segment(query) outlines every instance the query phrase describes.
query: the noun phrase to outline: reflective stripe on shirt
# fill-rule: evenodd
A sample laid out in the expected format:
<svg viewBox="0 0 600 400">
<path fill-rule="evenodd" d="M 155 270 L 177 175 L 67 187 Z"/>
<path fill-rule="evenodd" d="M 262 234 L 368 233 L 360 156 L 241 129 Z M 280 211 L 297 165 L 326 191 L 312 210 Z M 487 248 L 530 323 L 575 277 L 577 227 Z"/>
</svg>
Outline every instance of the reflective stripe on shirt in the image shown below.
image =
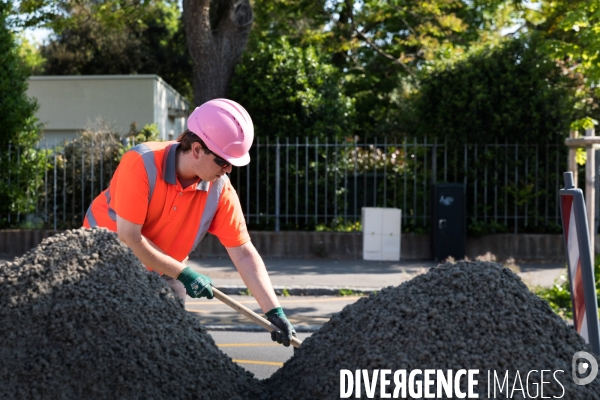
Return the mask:
<svg viewBox="0 0 600 400">
<path fill-rule="evenodd" d="M 225 185 L 229 179 L 228 175 L 223 175 L 210 185 L 207 196 L 204 210 L 202 214 L 199 229 L 197 233 L 196 238 L 192 247 L 190 253 L 194 251 L 199 243 L 207 233 L 216 212 Z"/>
<path fill-rule="evenodd" d="M 97 227 L 98 225 L 94 216 L 91 209 L 93 207 L 90 205 L 86 213 L 86 217 L 91 228 Z"/>
<path fill-rule="evenodd" d="M 110 202 L 111 198 L 110 193 L 110 185 L 105 191 L 106 203 L 108 207 L 108 214 L 111 219 L 112 220 L 116 222 L 116 212 L 110 206 Z"/>
<path fill-rule="evenodd" d="M 157 168 L 153 151 L 149 147 L 144 144 L 138 144 L 129 151 L 134 151 L 141 155 L 144 165 L 147 176 L 149 187 L 149 192 L 148 203 L 150 203 L 154 190 L 156 183 L 158 173 L 157 172 Z"/>
</svg>

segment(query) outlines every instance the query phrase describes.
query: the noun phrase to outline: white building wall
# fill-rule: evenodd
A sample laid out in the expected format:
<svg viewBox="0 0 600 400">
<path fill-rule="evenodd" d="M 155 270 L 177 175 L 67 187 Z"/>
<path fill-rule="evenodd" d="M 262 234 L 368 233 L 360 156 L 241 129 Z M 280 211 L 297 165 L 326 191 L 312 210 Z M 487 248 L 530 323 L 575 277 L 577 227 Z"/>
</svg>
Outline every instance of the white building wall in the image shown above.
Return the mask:
<svg viewBox="0 0 600 400">
<path fill-rule="evenodd" d="M 155 94 L 154 110 L 157 123 L 163 140 L 174 140 L 185 130 L 187 117 L 190 113 L 188 104 L 185 98 L 163 80 L 159 77 L 155 82 L 154 86 Z"/>
<path fill-rule="evenodd" d="M 40 107 L 36 115 L 45 124 L 43 142 L 47 140 L 49 145 L 56 141 L 68 140 L 74 138 L 78 132 L 91 126 L 101 119 L 111 125 L 115 131 L 123 135 L 129 131 L 132 122 L 136 122 L 139 130 L 147 124 L 157 123 L 163 139 L 168 140 L 169 131 L 173 130 L 175 138 L 185 128 L 185 117 L 169 118 L 168 113 L 169 100 L 175 107 L 188 111 L 188 105 L 183 97 L 156 75 L 99 75 L 97 76 L 34 76 L 29 79 L 28 96 L 36 98 Z M 183 111 L 179 113 L 187 118 L 187 111 Z"/>
</svg>

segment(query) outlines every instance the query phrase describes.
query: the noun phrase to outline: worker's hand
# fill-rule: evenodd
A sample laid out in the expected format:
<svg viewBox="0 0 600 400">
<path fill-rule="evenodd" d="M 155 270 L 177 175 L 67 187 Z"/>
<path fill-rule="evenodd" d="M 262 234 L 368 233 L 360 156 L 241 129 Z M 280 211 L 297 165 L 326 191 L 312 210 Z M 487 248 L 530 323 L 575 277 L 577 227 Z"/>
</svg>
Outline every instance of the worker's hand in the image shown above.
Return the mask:
<svg viewBox="0 0 600 400">
<path fill-rule="evenodd" d="M 266 313 L 268 321 L 282 329 L 271 332 L 271 336 L 272 340 L 284 345 L 285 347 L 289 347 L 292 337 L 297 337 L 296 332 L 294 328 L 285 315 L 281 307 L 277 307 Z"/>
<path fill-rule="evenodd" d="M 212 289 L 212 281 L 208 276 L 200 274 L 194 271 L 190 267 L 186 267 L 179 275 L 177 278 L 185 286 L 187 293 L 190 297 L 195 298 L 205 297 L 211 299 L 214 297 Z"/>
</svg>

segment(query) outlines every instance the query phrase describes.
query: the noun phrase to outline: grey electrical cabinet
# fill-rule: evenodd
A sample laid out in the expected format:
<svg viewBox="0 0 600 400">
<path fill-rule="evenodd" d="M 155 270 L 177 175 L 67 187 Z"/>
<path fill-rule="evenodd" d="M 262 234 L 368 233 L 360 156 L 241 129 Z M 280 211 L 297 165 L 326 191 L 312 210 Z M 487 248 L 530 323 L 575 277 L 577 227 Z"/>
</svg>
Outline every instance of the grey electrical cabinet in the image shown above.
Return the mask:
<svg viewBox="0 0 600 400">
<path fill-rule="evenodd" d="M 461 184 L 434 184 L 432 192 L 432 228 L 431 232 L 432 252 L 435 261 L 441 262 L 451 256 L 456 260 L 464 259 L 465 255 L 466 239 L 466 215 L 465 192 L 465 185 Z"/>
</svg>

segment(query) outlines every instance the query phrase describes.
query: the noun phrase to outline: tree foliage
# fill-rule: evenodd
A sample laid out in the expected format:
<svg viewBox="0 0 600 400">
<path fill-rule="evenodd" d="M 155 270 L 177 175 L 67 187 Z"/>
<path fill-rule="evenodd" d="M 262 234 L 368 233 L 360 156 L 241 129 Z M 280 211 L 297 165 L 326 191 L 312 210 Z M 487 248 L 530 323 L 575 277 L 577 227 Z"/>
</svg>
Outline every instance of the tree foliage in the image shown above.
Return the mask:
<svg viewBox="0 0 600 400">
<path fill-rule="evenodd" d="M 283 87 L 277 88 L 264 76 L 252 75 L 252 79 L 239 75 L 270 70 L 260 54 L 288 51 L 281 41 L 283 36 L 289 48 L 315 53 L 330 72 L 336 69 L 340 104 L 334 105 L 332 96 L 326 95 L 331 109 L 345 109 L 347 100 L 351 99 L 354 124 L 343 126 L 347 133 L 366 139 L 393 135 L 432 134 L 426 123 L 410 117 L 417 98 L 428 99 L 427 90 L 438 77 L 458 76 L 463 64 L 484 68 L 486 56 L 493 59 L 504 45 L 503 29 L 522 22 L 521 28 L 512 34 L 516 38 L 536 33 L 535 54 L 547 62 L 530 72 L 518 65 L 491 68 L 479 86 L 503 79 L 489 94 L 497 104 L 515 104 L 515 93 L 530 98 L 524 87 L 538 81 L 540 92 L 535 104 L 525 104 L 509 119 L 521 127 L 519 131 L 562 130 L 566 119 L 596 115 L 591 86 L 600 78 L 600 43 L 596 26 L 600 0 L 525 1 L 521 0 L 263 0 L 245 1 L 221 0 L 183 1 L 187 17 L 186 27 L 174 0 L 21 0 L 20 10 L 26 24 L 47 26 L 55 30 L 56 38 L 43 49 L 48 73 L 156 73 L 191 99 L 194 85 L 197 104 L 216 96 L 233 96 L 258 102 L 252 95 L 241 93 L 239 88 L 264 86 L 284 94 L 292 87 L 302 91 L 314 84 L 313 90 L 320 93 L 326 86 L 308 78 L 305 83 L 282 81 Z M 464 127 L 489 126 L 491 120 L 508 120 L 504 109 L 488 108 L 486 113 Z M 247 104 L 256 120 L 267 120 L 274 115 L 288 115 L 291 108 L 275 109 Z M 302 121 L 316 113 L 301 105 L 292 121 Z M 458 93 L 470 93 L 472 82 L 467 80 L 461 88 L 452 90 L 449 99 L 458 100 Z M 249 47 L 235 78 L 229 80 L 247 43 Z M 541 115 L 553 107 L 565 107 L 544 122 Z M 556 64 L 572 81 L 562 80 L 550 68 Z M 500 89 L 509 77 L 517 80 L 511 90 Z M 524 127 L 527 112 L 534 116 L 530 130 Z M 550 88 L 535 79 L 548 74 Z M 279 99 L 272 99 L 272 105 L 289 104 Z M 487 76 L 498 72 L 502 78 Z M 461 85 L 459 78 L 452 84 Z"/>
<path fill-rule="evenodd" d="M 246 54 L 242 62 L 238 65 L 231 87 L 230 97 L 240 102 L 249 112 L 253 119 L 257 136 L 261 139 L 289 138 L 292 142 L 297 137 L 304 141 L 304 137 L 334 140 L 353 133 L 354 118 L 352 101 L 341 93 L 342 76 L 314 46 L 300 47 L 294 46 L 284 37 L 275 42 L 258 44 L 254 50 Z"/>
<path fill-rule="evenodd" d="M 332 34 L 327 32 L 325 27 L 330 21 L 330 16 L 326 9 L 327 1 L 323 0 L 254 0 L 254 23 L 250 38 L 249 51 L 259 43 L 276 41 L 284 35 L 291 45 L 302 46 L 314 45 L 326 50 L 322 45 Z"/>
<path fill-rule="evenodd" d="M 361 137 L 373 137 L 402 133 L 403 129 L 399 115 L 408 94 L 416 90 L 423 73 L 433 69 L 432 65 L 456 60 L 472 46 L 482 42 L 497 40 L 503 27 L 508 23 L 520 1 L 506 0 L 478 0 L 474 1 L 458 0 L 410 0 L 376 1 L 339 0 L 328 2 L 327 10 L 331 16 L 331 33 L 325 45 L 333 55 L 334 64 L 348 73 L 347 82 L 344 88 L 345 93 L 356 101 L 357 119 L 359 123 L 358 130 Z"/>
<path fill-rule="evenodd" d="M 176 3 L 159 1 L 155 1 L 145 5 L 144 12 L 136 19 L 125 19 L 117 23 L 113 16 L 109 21 L 103 19 L 102 14 L 97 15 L 92 13 L 95 2 L 84 2 L 74 3 L 69 9 L 69 14 L 60 18 L 70 20 L 57 25 L 61 27 L 52 40 L 41 48 L 41 55 L 45 58 L 44 73 L 50 75 L 139 74 L 158 74 L 182 94 L 191 97 L 191 65 L 185 45 L 185 34 L 180 20 L 180 12 Z"/>
<path fill-rule="evenodd" d="M 7 25 L 7 17 L 11 7 L 7 1 L 0 1 L 0 58 L 2 66 L 0 73 L 0 127 L 0 145 L 4 149 L 8 142 L 16 139 L 23 128 L 26 121 L 33 116 L 37 106 L 34 100 L 28 98 L 26 94 L 29 69 L 19 55 L 19 48 L 11 31 Z"/>
<path fill-rule="evenodd" d="M 448 139 L 451 144 L 503 142 L 555 143 L 568 134 L 570 122 L 596 110 L 593 98 L 577 99 L 578 93 L 582 85 L 582 77 L 576 74 L 566 75 L 563 66 L 541 51 L 539 41 L 530 37 L 522 37 L 474 53 L 465 60 L 443 70 L 432 73 L 421 81 L 420 90 L 412 99 L 413 103 L 404 113 L 406 125 L 413 127 L 417 135 L 440 140 Z"/>
<path fill-rule="evenodd" d="M 31 172 L 37 166 L 39 161 L 38 152 L 34 149 L 34 145 L 38 139 L 39 131 L 38 122 L 34 116 L 37 106 L 35 101 L 27 97 L 26 93 L 29 68 L 19 55 L 19 47 L 12 32 L 8 27 L 7 18 L 12 6 L 7 1 L 0 1 L 0 58 L 2 66 L 0 74 L 0 142 L 0 225 L 9 212 L 27 212 L 29 203 L 25 200 L 32 197 L 34 187 L 30 178 L 35 175 Z M 18 152 L 13 151 L 16 144 L 23 145 L 23 152 Z"/>
<path fill-rule="evenodd" d="M 66 29 L 71 29 L 83 21 L 76 18 L 71 18 L 72 11 L 84 11 L 87 18 L 102 21 L 104 25 L 114 28 L 123 28 L 139 19 L 144 14 L 146 6 L 153 4 L 157 0 L 103 0 L 99 1 L 93 0 L 21 0 L 18 4 L 18 17 L 12 19 L 13 25 L 20 27 L 37 27 L 41 26 L 51 29 L 58 34 Z M 170 3 L 173 1 L 165 0 Z"/>
<path fill-rule="evenodd" d="M 539 5 L 539 10 L 532 11 L 525 15 L 526 25 L 530 30 L 541 33 L 545 40 L 543 50 L 556 59 L 562 59 L 571 63 L 575 70 L 584 74 L 589 83 L 599 82 L 600 78 L 600 0 L 539 0 L 532 2 Z"/>
<path fill-rule="evenodd" d="M 41 54 L 39 48 L 22 34 L 16 36 L 19 47 L 19 54 L 24 63 L 27 67 L 31 75 L 40 75 L 43 71 L 43 67 L 45 60 Z"/>
</svg>

